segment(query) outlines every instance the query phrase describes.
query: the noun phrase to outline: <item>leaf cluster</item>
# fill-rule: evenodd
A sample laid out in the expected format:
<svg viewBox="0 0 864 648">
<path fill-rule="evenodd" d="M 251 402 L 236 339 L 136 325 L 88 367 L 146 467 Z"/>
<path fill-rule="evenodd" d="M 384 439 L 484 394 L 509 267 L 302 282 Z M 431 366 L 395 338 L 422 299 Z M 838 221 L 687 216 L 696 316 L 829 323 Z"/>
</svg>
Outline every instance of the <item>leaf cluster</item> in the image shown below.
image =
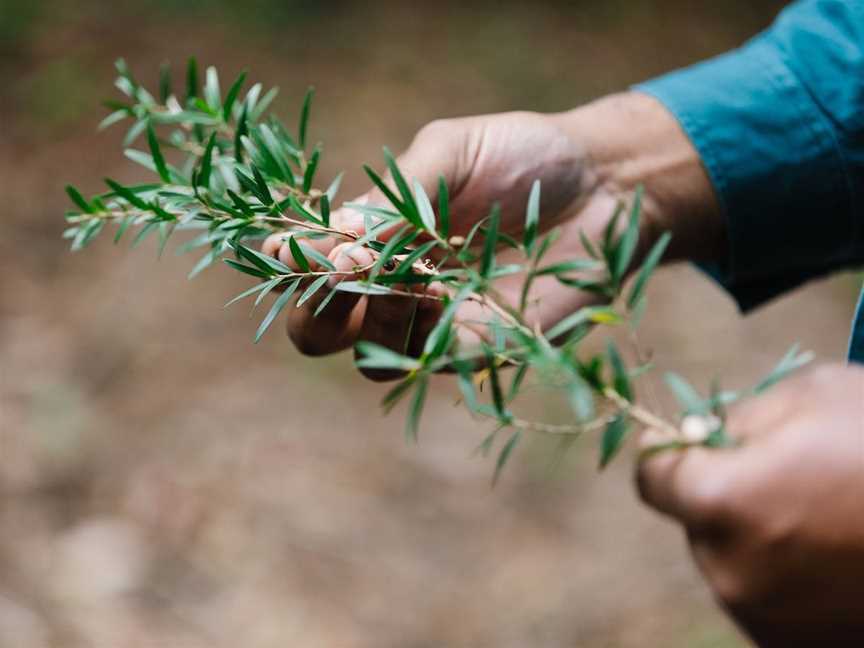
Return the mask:
<svg viewBox="0 0 864 648">
<path fill-rule="evenodd" d="M 600 433 L 598 465 L 605 467 L 625 444 L 636 424 L 665 428 L 676 447 L 693 442 L 679 435 L 678 426 L 638 403 L 636 381 L 651 369 L 637 348 L 626 353 L 611 337 L 602 353 L 584 353 L 582 341 L 597 326 L 635 331 L 645 310 L 647 286 L 671 239 L 665 233 L 638 259 L 642 189 L 617 207 L 598 241 L 581 234 L 586 256 L 549 264 L 545 259 L 561 232 L 542 228 L 540 181 L 531 187 L 520 241 L 502 231 L 497 204 L 463 237 L 450 237 L 450 195 L 443 177 L 431 197 L 418 181 L 404 177 L 390 149 L 384 148 L 384 175 L 366 165 L 365 172 L 387 199 L 388 206 L 348 205 L 365 216 L 362 235 L 332 227 L 330 216 L 342 174 L 322 190 L 316 185 L 323 147 L 308 142 L 312 89 L 306 92 L 293 130 L 268 111 L 278 91 L 255 84 L 247 89 L 244 71 L 222 93 L 219 73 L 211 66 L 201 75 L 194 57 L 185 66 L 181 90 L 176 90 L 170 67 L 162 66 L 158 91 L 153 95 L 138 82 L 121 59 L 115 85 L 125 98 L 106 102 L 111 111 L 100 127 L 130 122 L 123 141 L 126 156 L 156 176 L 149 184 L 126 185 L 106 177 L 107 191 L 88 198 L 71 185 L 66 189 L 74 208 L 65 214 L 69 226 L 64 233 L 74 251 L 88 246 L 107 225 L 115 226 L 114 243 L 135 229 L 133 246 L 156 235 L 160 252 L 173 232 L 190 230 L 193 234 L 177 250 L 198 253 L 190 278 L 219 261 L 256 281 L 227 304 L 254 297 L 253 309 L 275 294 L 255 333 L 256 343 L 289 304 L 301 308 L 320 293 L 313 314 L 321 314 L 339 290 L 378 297 L 393 295 L 441 301 L 441 315 L 417 357 L 367 342 L 357 343 L 360 368 L 392 370 L 402 377 L 382 400 L 385 410 L 407 401 L 406 437 L 416 441 L 432 375 L 443 370 L 455 372 L 463 403 L 475 417 L 492 420 L 495 428 L 478 447 L 484 455 L 498 446 L 493 482 L 527 434 L 576 435 L 594 430 Z M 793 349 L 771 374 L 749 392 L 727 392 L 714 387 L 706 398 L 675 373 L 665 379 L 681 406 L 680 416 L 707 416 L 719 422 L 700 443 L 716 446 L 730 443 L 725 432 L 725 407 L 739 398 L 760 393 L 810 359 Z M 599 304 L 579 309 L 543 332 L 526 318 L 535 280 L 552 276 L 562 287 L 597 296 Z M 560 427 L 519 418 L 517 402 L 529 373 L 548 388 L 563 391 L 572 409 L 574 424 Z M 342 272 L 304 240 L 331 235 L 369 249 L 375 260 L 370 266 Z M 480 344 L 469 348 L 460 344 L 463 306 L 475 301 L 489 312 Z M 275 232 L 285 238 L 295 267 L 256 251 L 256 242 Z M 510 304 L 497 292 L 496 281 L 514 273 L 523 277 L 519 304 Z M 514 250 L 517 261 L 500 262 L 501 250 Z"/>
</svg>

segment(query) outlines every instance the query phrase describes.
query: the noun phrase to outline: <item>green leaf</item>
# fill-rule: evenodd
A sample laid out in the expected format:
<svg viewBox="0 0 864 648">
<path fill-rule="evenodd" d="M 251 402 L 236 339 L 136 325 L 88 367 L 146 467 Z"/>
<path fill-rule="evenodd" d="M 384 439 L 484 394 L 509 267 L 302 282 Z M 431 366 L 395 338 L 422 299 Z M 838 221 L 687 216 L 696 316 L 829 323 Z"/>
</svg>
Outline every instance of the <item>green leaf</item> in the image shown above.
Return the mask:
<svg viewBox="0 0 864 648">
<path fill-rule="evenodd" d="M 588 253 L 591 258 L 599 260 L 600 256 L 594 245 L 586 235 L 583 230 L 580 229 L 579 233 L 580 239 L 584 249 Z"/>
<path fill-rule="evenodd" d="M 320 159 L 320 148 L 316 147 L 313 151 L 309 160 L 306 165 L 304 173 L 302 188 L 303 188 L 303 193 L 308 194 L 312 187 L 316 170 Z"/>
<path fill-rule="evenodd" d="M 256 194 L 265 205 L 270 205 L 274 203 L 274 200 L 267 184 L 265 180 L 257 166 L 253 164 L 251 167 L 257 189 Z"/>
<path fill-rule="evenodd" d="M 406 423 L 406 438 L 412 442 L 416 442 L 418 437 L 418 431 L 420 419 L 425 402 L 426 395 L 428 388 L 428 377 L 422 374 L 416 381 L 416 387 L 413 394 Z"/>
<path fill-rule="evenodd" d="M 250 107 L 250 118 L 253 122 L 257 122 L 261 117 L 278 94 L 279 90 L 276 86 L 269 90 L 260 100 L 256 102 L 254 109 Z"/>
<path fill-rule="evenodd" d="M 97 128 L 101 131 L 129 116 L 129 112 L 126 110 L 116 110 L 104 118 L 99 124 Z"/>
<path fill-rule="evenodd" d="M 601 307 L 584 307 L 572 314 L 566 317 L 548 330 L 546 333 L 547 338 L 553 340 L 563 335 L 578 326 L 586 323 L 609 324 L 616 324 L 621 322 L 623 319 L 612 307 L 605 306 Z"/>
<path fill-rule="evenodd" d="M 327 306 L 334 297 L 338 291 L 338 288 L 334 287 L 330 291 L 320 303 L 313 314 L 313 317 L 317 317 Z"/>
<path fill-rule="evenodd" d="M 330 204 L 334 203 L 336 196 L 341 185 L 342 180 L 344 176 L 344 172 L 340 172 L 334 179 L 326 190 L 325 194 Z"/>
<path fill-rule="evenodd" d="M 90 204 L 74 186 L 70 185 L 66 185 L 65 190 L 70 199 L 85 213 L 94 213 L 94 209 Z"/>
<path fill-rule="evenodd" d="M 211 134 L 200 163 L 200 170 L 198 174 L 198 183 L 205 188 L 209 188 L 212 169 L 212 158 L 216 137 L 216 133 L 215 132 Z"/>
<path fill-rule="evenodd" d="M 710 413 L 710 405 L 684 378 L 677 374 L 669 372 L 664 375 L 664 379 L 686 414 L 695 414 L 704 415 Z"/>
<path fill-rule="evenodd" d="M 597 261 L 589 259 L 575 259 L 573 260 L 556 263 L 536 270 L 533 274 L 539 276 L 553 274 L 555 275 L 597 269 L 599 266 Z"/>
<path fill-rule="evenodd" d="M 159 225 L 159 221 L 151 221 L 146 223 L 142 229 L 138 233 L 133 240 L 132 247 L 134 248 L 141 244 L 150 234 L 157 230 Z"/>
<path fill-rule="evenodd" d="M 149 210 L 149 205 L 128 188 L 121 185 L 115 181 L 106 177 L 105 182 L 117 196 L 124 199 L 131 205 L 142 210 Z"/>
<path fill-rule="evenodd" d="M 235 158 L 238 162 L 242 162 L 244 158 L 243 152 L 244 150 L 243 141 L 248 135 L 249 130 L 248 121 L 248 105 L 245 101 L 242 105 L 236 126 L 233 145 Z"/>
<path fill-rule="evenodd" d="M 509 391 L 507 395 L 507 401 L 510 402 L 519 394 L 519 391 L 529 368 L 529 364 L 526 362 L 520 364 L 514 373 Z"/>
<path fill-rule="evenodd" d="M 321 267 L 332 272 L 336 271 L 335 265 L 323 254 L 311 246 L 303 246 L 303 250 L 306 257 L 317 263 Z"/>
<path fill-rule="evenodd" d="M 535 264 L 539 265 L 542 259 L 550 248 L 557 240 L 561 234 L 561 228 L 555 228 L 546 235 L 541 242 L 534 256 Z"/>
<path fill-rule="evenodd" d="M 244 69 L 239 75 L 229 89 L 224 102 L 222 114 L 223 119 L 226 123 L 230 120 L 233 108 L 242 86 L 246 78 L 247 73 Z"/>
<path fill-rule="evenodd" d="M 294 280 L 278 298 L 274 301 L 273 305 L 256 331 L 254 342 L 257 343 L 288 302 L 300 283 L 300 278 Z"/>
<path fill-rule="evenodd" d="M 171 182 L 171 177 L 161 151 L 159 143 L 152 125 L 148 121 L 147 128 L 147 134 L 149 146 L 157 172 L 162 180 L 167 184 Z"/>
<path fill-rule="evenodd" d="M 301 306 L 319 291 L 329 279 L 329 275 L 321 275 L 312 282 L 304 292 L 298 301 L 296 306 L 299 308 Z"/>
<path fill-rule="evenodd" d="M 648 281 L 661 259 L 671 239 L 671 233 L 665 232 L 654 245 L 643 263 L 639 271 L 636 279 L 627 298 L 627 307 L 632 310 L 637 304 L 642 296 Z"/>
<path fill-rule="evenodd" d="M 362 354 L 362 357 L 356 361 L 356 366 L 361 368 L 384 369 L 389 369 L 403 371 L 410 371 L 419 369 L 422 365 L 417 359 L 397 353 L 386 347 L 374 343 L 361 341 L 356 344 L 356 349 L 358 353 Z"/>
<path fill-rule="evenodd" d="M 186 69 L 186 91 L 187 105 L 192 98 L 193 99 L 198 96 L 199 91 L 197 59 L 193 56 L 188 58 Z"/>
<path fill-rule="evenodd" d="M 122 219 L 119 227 L 118 228 L 113 241 L 115 244 L 119 242 L 122 237 L 132 223 L 135 218 L 131 216 L 127 216 Z"/>
<path fill-rule="evenodd" d="M 442 313 L 426 340 L 423 351 L 423 356 L 427 358 L 437 358 L 444 353 L 452 337 L 452 326 L 457 310 L 461 305 L 477 287 L 472 283 L 464 285 L 452 299 Z"/>
<path fill-rule="evenodd" d="M 294 279 L 288 286 L 282 294 L 277 297 L 270 310 L 264 318 L 255 334 L 255 344 L 258 344 L 258 342 L 285 306 L 291 298 L 297 288 L 300 284 L 300 279 Z"/>
<path fill-rule="evenodd" d="M 130 128 L 123 140 L 123 146 L 128 147 L 144 132 L 147 127 L 149 122 L 145 120 L 136 121 Z"/>
<path fill-rule="evenodd" d="M 310 265 L 301 247 L 297 242 L 293 236 L 288 239 L 291 254 L 293 258 L 302 272 L 306 273 L 310 272 Z"/>
<path fill-rule="evenodd" d="M 623 233 L 619 242 L 615 256 L 615 265 L 613 271 L 613 280 L 619 281 L 623 278 L 630 265 L 638 243 L 639 235 L 639 222 L 641 210 L 641 205 L 644 188 L 640 184 L 636 190 L 627 229 Z"/>
<path fill-rule="evenodd" d="M 408 184 L 401 172 L 395 159 L 390 149 L 384 146 L 383 151 L 386 163 L 395 184 L 402 198 L 403 203 L 411 215 L 410 221 L 417 226 L 422 228 L 422 222 L 420 218 L 417 206 Z"/>
<path fill-rule="evenodd" d="M 405 225 L 391 237 L 379 253 L 379 256 L 369 274 L 369 279 L 374 280 L 384 267 L 400 249 L 412 243 L 417 237 L 420 234 L 416 231 L 410 232 L 410 225 Z"/>
<path fill-rule="evenodd" d="M 419 260 L 426 257 L 432 249 L 438 245 L 438 242 L 433 240 L 425 243 L 418 247 L 400 262 L 397 270 L 393 275 L 397 277 L 404 275 L 410 274 L 414 263 Z M 393 280 L 398 282 L 398 279 Z"/>
<path fill-rule="evenodd" d="M 634 396 L 626 367 L 619 353 L 612 340 L 607 340 L 607 353 L 613 373 L 613 386 L 616 392 L 628 401 L 633 402 Z"/>
<path fill-rule="evenodd" d="M 239 271 L 252 276 L 260 278 L 269 279 L 270 277 L 269 273 L 264 272 L 257 267 L 248 266 L 231 259 L 222 259 L 226 264 Z"/>
<path fill-rule="evenodd" d="M 263 283 L 258 284 L 242 292 L 227 302 L 223 307 L 224 309 L 240 300 L 258 292 L 262 291 L 270 285 L 281 280 L 277 278 Z"/>
<path fill-rule="evenodd" d="M 445 239 L 449 236 L 450 224 L 449 199 L 449 190 L 446 181 L 442 174 L 438 180 L 438 211 L 441 237 Z"/>
<path fill-rule="evenodd" d="M 344 281 L 337 284 L 336 289 L 342 292 L 356 293 L 370 295 L 385 295 L 392 294 L 392 290 L 384 286 L 373 284 L 363 281 Z"/>
<path fill-rule="evenodd" d="M 794 344 L 772 371 L 753 388 L 752 392 L 757 395 L 762 393 L 772 386 L 785 378 L 793 372 L 807 364 L 812 360 L 814 356 L 811 352 L 799 353 L 799 344 Z"/>
<path fill-rule="evenodd" d="M 330 200 L 326 194 L 323 194 L 320 199 L 320 211 L 322 220 L 325 226 L 328 227 L 330 226 Z"/>
<path fill-rule="evenodd" d="M 205 269 L 214 263 L 219 257 L 221 253 L 219 248 L 213 248 L 206 253 L 196 264 L 190 272 L 187 279 L 192 279 Z"/>
<path fill-rule="evenodd" d="M 496 203 L 492 208 L 489 218 L 489 224 L 486 231 L 483 252 L 481 258 L 479 272 L 482 277 L 487 278 L 493 270 L 495 262 L 495 251 L 498 240 L 498 233 L 500 221 L 500 206 Z"/>
<path fill-rule="evenodd" d="M 497 483 L 504 467 L 508 461 L 514 450 L 520 440 L 522 435 L 522 431 L 516 431 L 503 446 L 498 456 L 492 480 L 492 486 L 494 487 Z"/>
<path fill-rule="evenodd" d="M 489 374 L 490 384 L 492 395 L 493 405 L 499 419 L 503 422 L 509 421 L 510 416 L 506 409 L 506 406 L 500 382 L 500 379 L 496 362 L 491 350 L 487 350 L 486 355 L 486 361 Z"/>
<path fill-rule="evenodd" d="M 257 296 L 253 306 L 253 309 L 257 307 L 263 300 L 266 296 L 270 292 L 277 286 L 284 282 L 286 278 L 280 277 L 276 277 L 265 283 L 265 286 L 261 293 Z"/>
<path fill-rule="evenodd" d="M 323 223 L 316 216 L 300 203 L 294 195 L 289 195 L 287 199 L 289 205 L 293 211 L 304 219 L 319 225 Z"/>
<path fill-rule="evenodd" d="M 206 77 L 204 91 L 204 97 L 206 101 L 206 105 L 215 113 L 219 112 L 221 101 L 221 94 L 218 74 L 215 68 L 211 66 L 206 69 Z"/>
<path fill-rule="evenodd" d="M 408 220 L 417 227 L 419 222 L 413 222 L 411 212 L 406 206 L 392 191 L 375 171 L 367 165 L 363 165 L 364 170 L 375 185 L 385 196 L 390 203 Z"/>
<path fill-rule="evenodd" d="M 568 384 L 568 397 L 571 407 L 576 415 L 577 419 L 581 422 L 586 422 L 592 419 L 595 411 L 593 394 L 589 385 L 578 373 L 571 373 L 571 379 Z"/>
<path fill-rule="evenodd" d="M 170 65 L 168 62 L 164 62 L 160 67 L 159 76 L 159 95 L 161 104 L 165 104 L 172 93 L 172 86 Z"/>
<path fill-rule="evenodd" d="M 630 423 L 625 413 L 620 413 L 608 423 L 604 431 L 601 442 L 601 450 L 599 464 L 600 469 L 605 468 L 618 452 L 626 439 L 631 428 Z"/>
<path fill-rule="evenodd" d="M 308 125 L 312 100 L 314 95 L 314 87 L 309 87 L 304 97 L 298 127 L 298 141 L 301 148 L 305 150 Z"/>
<path fill-rule="evenodd" d="M 294 271 L 277 259 L 241 244 L 236 244 L 235 249 L 238 255 L 245 260 L 249 261 L 261 269 L 261 270 L 270 274 L 292 274 Z"/>
<path fill-rule="evenodd" d="M 532 252 L 539 226 L 540 185 L 539 179 L 534 181 L 530 192 L 526 210 L 526 215 L 525 228 L 523 242 L 526 252 L 530 255 Z"/>
<path fill-rule="evenodd" d="M 401 381 L 385 395 L 381 402 L 381 406 L 383 407 L 385 414 L 390 412 L 395 405 L 405 396 L 413 385 L 417 376 L 409 375 L 406 379 Z"/>
<path fill-rule="evenodd" d="M 424 229 L 431 233 L 435 233 L 435 215 L 429 198 L 419 181 L 415 179 L 413 183 L 415 197 L 418 207 L 419 217 Z"/>
</svg>

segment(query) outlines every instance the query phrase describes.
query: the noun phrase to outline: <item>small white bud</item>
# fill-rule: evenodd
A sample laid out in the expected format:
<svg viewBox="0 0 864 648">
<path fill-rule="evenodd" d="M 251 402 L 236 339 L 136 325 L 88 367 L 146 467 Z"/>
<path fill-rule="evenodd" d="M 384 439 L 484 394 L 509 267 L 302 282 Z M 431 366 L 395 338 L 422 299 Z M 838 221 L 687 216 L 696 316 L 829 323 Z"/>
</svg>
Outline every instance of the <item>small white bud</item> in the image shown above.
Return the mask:
<svg viewBox="0 0 864 648">
<path fill-rule="evenodd" d="M 721 421 L 715 416 L 711 415 L 707 416 L 693 415 L 688 415 L 681 422 L 680 429 L 683 439 L 688 443 L 698 444 L 704 442 L 709 436 L 709 435 L 720 427 Z"/>
</svg>

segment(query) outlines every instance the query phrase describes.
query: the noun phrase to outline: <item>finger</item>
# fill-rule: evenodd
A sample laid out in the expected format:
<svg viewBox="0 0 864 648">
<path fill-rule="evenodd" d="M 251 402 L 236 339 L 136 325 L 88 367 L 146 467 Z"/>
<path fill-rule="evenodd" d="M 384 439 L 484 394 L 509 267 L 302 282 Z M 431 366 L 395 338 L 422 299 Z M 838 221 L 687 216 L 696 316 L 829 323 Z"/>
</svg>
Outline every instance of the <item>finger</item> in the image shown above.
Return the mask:
<svg viewBox="0 0 864 648">
<path fill-rule="evenodd" d="M 329 294 L 331 289 L 346 277 L 350 279 L 350 275 L 332 276 L 327 285 L 300 307 L 291 310 L 288 317 L 287 328 L 289 336 L 300 352 L 306 355 L 318 356 L 337 352 L 348 348 L 354 344 L 362 327 L 367 299 L 358 293 L 336 292 L 319 313 L 319 308 L 322 302 Z M 338 272 L 349 272 L 358 266 L 366 266 L 374 261 L 370 252 L 362 248 L 351 249 L 351 243 L 344 243 L 332 249 L 329 257 Z"/>
<path fill-rule="evenodd" d="M 382 295 L 368 298 L 362 327 L 358 339 L 380 345 L 401 354 L 407 354 L 410 337 L 418 306 L 418 298 L 399 295 Z M 395 380 L 405 374 L 401 371 L 369 368 L 360 368 L 361 373 L 371 380 L 380 381 Z M 355 352 L 355 358 L 360 359 L 359 352 Z"/>
<path fill-rule="evenodd" d="M 638 462 L 636 479 L 639 492 L 643 501 L 657 510 L 678 520 L 691 527 L 719 524 L 724 517 L 724 505 L 734 484 L 734 467 L 736 463 L 731 450 L 712 449 L 701 447 L 690 447 L 685 449 L 669 449 L 646 455 Z M 647 431 L 649 436 L 658 432 Z"/>
</svg>

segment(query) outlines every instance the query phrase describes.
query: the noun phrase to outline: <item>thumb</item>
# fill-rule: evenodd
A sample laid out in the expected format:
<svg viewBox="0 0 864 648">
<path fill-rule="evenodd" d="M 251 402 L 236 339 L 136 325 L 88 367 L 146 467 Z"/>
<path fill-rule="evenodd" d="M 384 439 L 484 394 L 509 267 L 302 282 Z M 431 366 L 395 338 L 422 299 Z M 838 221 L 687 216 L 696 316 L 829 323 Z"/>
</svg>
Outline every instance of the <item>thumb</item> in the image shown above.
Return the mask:
<svg viewBox="0 0 864 648">
<path fill-rule="evenodd" d="M 735 481 L 733 471 L 737 463 L 733 455 L 734 450 L 692 446 L 681 449 L 667 449 L 643 455 L 637 466 L 636 482 L 639 493 L 643 501 L 660 512 L 672 517 L 689 527 L 695 527 L 713 524 L 719 521 L 727 495 Z M 651 438 L 653 431 L 647 430 L 643 442 Z"/>
</svg>

